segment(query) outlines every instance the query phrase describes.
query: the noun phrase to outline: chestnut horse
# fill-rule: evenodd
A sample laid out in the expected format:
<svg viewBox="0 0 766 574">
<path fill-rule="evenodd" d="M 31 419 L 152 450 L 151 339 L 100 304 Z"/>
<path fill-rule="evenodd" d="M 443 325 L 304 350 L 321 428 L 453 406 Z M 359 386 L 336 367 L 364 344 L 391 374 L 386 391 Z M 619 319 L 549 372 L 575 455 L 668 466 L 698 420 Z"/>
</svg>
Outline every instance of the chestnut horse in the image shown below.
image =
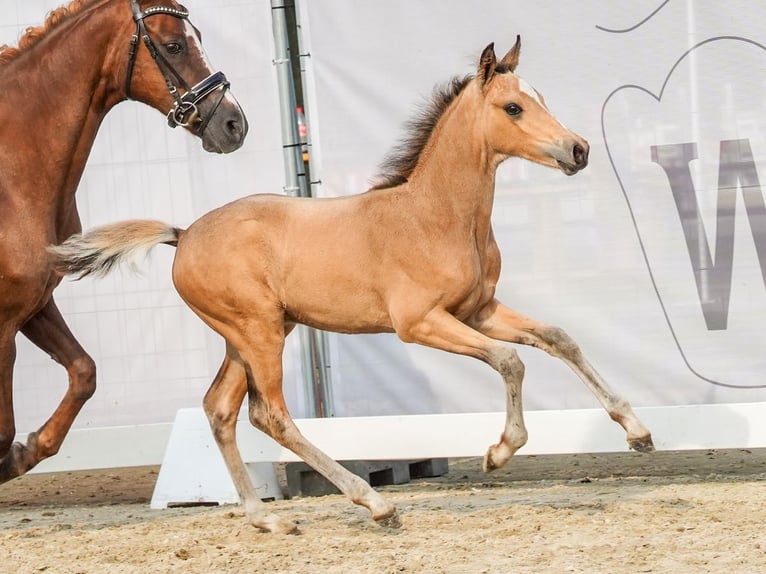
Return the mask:
<svg viewBox="0 0 766 574">
<path fill-rule="evenodd" d="M 61 277 L 52 268 L 46 247 L 82 230 L 74 195 L 101 122 L 112 107 L 128 98 L 143 102 L 166 114 L 171 127 L 182 126 L 200 138 L 207 151 L 226 153 L 240 148 L 247 131 L 247 122 L 222 72 L 212 72 L 202 48 L 199 31 L 189 23 L 187 10 L 171 0 L 75 0 L 67 6 L 51 11 L 44 25 L 27 29 L 17 47 L 0 46 L 0 305 L 0 484 L 26 472 L 40 461 L 56 453 L 80 409 L 96 388 L 95 364 L 72 335 L 51 296 Z M 15 338 L 18 330 L 65 368 L 70 379 L 67 392 L 51 417 L 23 443 L 15 442 L 12 375 L 16 353 Z"/>
<path fill-rule="evenodd" d="M 226 340 L 226 357 L 203 402 L 211 427 L 252 524 L 267 531 L 291 531 L 295 526 L 265 511 L 249 479 L 235 442 L 235 421 L 244 396 L 248 394 L 250 421 L 324 475 L 354 502 L 370 509 L 373 519 L 392 526 L 398 523 L 395 508 L 360 478 L 352 474 L 305 439 L 290 418 L 282 393 L 282 355 L 285 338 L 298 323 L 342 333 L 395 332 L 402 340 L 474 357 L 487 363 L 502 376 L 506 387 L 507 419 L 498 443 L 490 446 L 484 460 L 485 472 L 503 466 L 527 440 L 520 397 L 524 366 L 508 342 L 536 346 L 568 364 L 590 388 L 612 418 L 625 428 L 631 449 L 653 451 L 651 435 L 634 414 L 628 402 L 610 390 L 564 330 L 532 320 L 502 305 L 494 296 L 500 272 L 500 254 L 491 226 L 496 167 L 508 157 L 520 157 L 573 175 L 587 166 L 589 144 L 551 116 L 541 95 L 514 73 L 519 59 L 520 39 L 499 63 L 491 44 L 482 53 L 476 75 L 454 80 L 435 94 L 430 109 L 413 123 L 411 137 L 390 156 L 377 183 L 365 193 L 347 198 L 302 199 L 271 195 L 249 196 L 209 212 L 184 231 L 157 221 L 130 221 L 100 227 L 50 249 L 62 273 L 80 276 L 105 273 L 122 258 L 161 243 L 177 246 L 173 267 L 173 282 L 188 306 Z"/>
</svg>

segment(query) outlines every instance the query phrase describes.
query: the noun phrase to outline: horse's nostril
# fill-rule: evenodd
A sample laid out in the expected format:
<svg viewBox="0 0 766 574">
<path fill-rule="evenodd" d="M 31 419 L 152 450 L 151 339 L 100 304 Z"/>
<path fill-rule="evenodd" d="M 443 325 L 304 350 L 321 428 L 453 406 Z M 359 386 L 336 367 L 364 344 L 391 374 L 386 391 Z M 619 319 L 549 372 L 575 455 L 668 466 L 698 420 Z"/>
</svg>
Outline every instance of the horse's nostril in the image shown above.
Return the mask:
<svg viewBox="0 0 766 574">
<path fill-rule="evenodd" d="M 572 151 L 573 157 L 575 164 L 579 166 L 587 163 L 587 153 L 583 147 L 579 144 L 575 144 Z"/>
<path fill-rule="evenodd" d="M 242 121 L 238 118 L 233 118 L 226 121 L 225 125 L 226 131 L 231 139 L 236 141 L 240 141 L 244 138 L 247 131 L 247 123 Z"/>
</svg>

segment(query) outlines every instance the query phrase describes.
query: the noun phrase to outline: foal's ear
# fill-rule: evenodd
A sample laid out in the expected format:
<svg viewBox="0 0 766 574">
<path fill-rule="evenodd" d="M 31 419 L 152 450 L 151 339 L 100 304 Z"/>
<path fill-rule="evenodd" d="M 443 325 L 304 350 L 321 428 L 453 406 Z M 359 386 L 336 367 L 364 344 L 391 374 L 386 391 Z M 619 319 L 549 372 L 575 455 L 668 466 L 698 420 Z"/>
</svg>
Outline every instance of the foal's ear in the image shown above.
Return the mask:
<svg viewBox="0 0 766 574">
<path fill-rule="evenodd" d="M 477 77 L 483 86 L 487 85 L 494 75 L 497 64 L 497 60 L 494 50 L 494 43 L 490 43 L 483 51 L 480 58 L 477 73 Z"/>
<path fill-rule="evenodd" d="M 508 69 L 509 71 L 514 72 L 518 64 L 519 60 L 521 45 L 520 35 L 517 35 L 516 41 L 513 47 L 509 51 L 503 58 L 500 63 L 502 65 Z"/>
</svg>

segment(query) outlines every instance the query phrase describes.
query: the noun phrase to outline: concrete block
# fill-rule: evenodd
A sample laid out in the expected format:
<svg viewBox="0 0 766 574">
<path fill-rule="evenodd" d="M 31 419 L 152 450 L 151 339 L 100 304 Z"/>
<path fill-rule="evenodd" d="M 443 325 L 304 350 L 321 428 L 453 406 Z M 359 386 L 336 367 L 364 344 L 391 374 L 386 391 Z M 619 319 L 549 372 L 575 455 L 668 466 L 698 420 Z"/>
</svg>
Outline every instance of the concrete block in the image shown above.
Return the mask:
<svg viewBox="0 0 766 574">
<path fill-rule="evenodd" d="M 407 461 L 341 461 L 340 464 L 356 475 L 362 478 L 372 486 L 381 486 L 407 483 L 413 478 L 433 477 L 445 474 L 448 470 L 448 463 L 447 458 L 442 459 Z M 286 463 L 285 469 L 287 484 L 288 496 L 320 496 L 339 493 L 338 489 L 323 476 L 305 463 L 301 462 Z"/>
</svg>

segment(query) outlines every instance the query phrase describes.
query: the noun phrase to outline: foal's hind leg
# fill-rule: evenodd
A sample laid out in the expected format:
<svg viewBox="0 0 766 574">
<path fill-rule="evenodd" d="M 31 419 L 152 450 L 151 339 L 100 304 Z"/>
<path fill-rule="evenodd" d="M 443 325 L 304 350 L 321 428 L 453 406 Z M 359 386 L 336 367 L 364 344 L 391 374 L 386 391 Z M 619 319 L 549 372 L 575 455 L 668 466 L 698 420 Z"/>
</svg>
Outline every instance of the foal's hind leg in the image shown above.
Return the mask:
<svg viewBox="0 0 766 574">
<path fill-rule="evenodd" d="M 573 369 L 593 393 L 613 420 L 619 423 L 626 430 L 629 447 L 640 452 L 653 452 L 654 448 L 650 432 L 640 421 L 633 411 L 628 401 L 610 389 L 604 380 L 585 358 L 576 342 L 560 328 L 544 324 L 530 319 L 511 310 L 494 300 L 478 314 L 473 324 L 480 331 L 493 338 L 537 347 L 562 360 Z"/>
<path fill-rule="evenodd" d="M 278 533 L 293 533 L 298 530 L 295 525 L 267 511 L 257 492 L 247 471 L 236 442 L 236 427 L 238 414 L 247 390 L 247 377 L 246 370 L 236 350 L 227 344 L 226 357 L 217 375 L 204 400 L 204 409 L 208 418 L 212 431 L 236 488 L 250 523 L 261 530 Z"/>
<path fill-rule="evenodd" d="M 57 453 L 77 415 L 85 403 L 94 393 L 96 386 L 96 368 L 92 359 L 82 348 L 70 331 L 52 298 L 46 305 L 24 325 L 21 331 L 32 342 L 66 368 L 69 376 L 69 385 L 61 402 L 46 423 L 36 431 L 29 435 L 26 444 L 14 443 L 8 455 L 0 461 L 0 483 L 25 473 L 41 461 Z"/>
<path fill-rule="evenodd" d="M 248 378 L 249 413 L 252 424 L 273 438 L 280 444 L 289 449 L 324 476 L 355 503 L 367 507 L 375 521 L 384 526 L 398 527 L 400 523 L 394 506 L 389 503 L 364 480 L 350 472 L 316 447 L 303 436 L 290 417 L 282 392 L 282 353 L 284 345 L 281 326 L 277 329 L 271 323 L 267 326 L 255 326 L 250 331 L 255 336 L 247 336 L 243 346 L 238 346 L 241 355 L 250 371 Z"/>
</svg>

